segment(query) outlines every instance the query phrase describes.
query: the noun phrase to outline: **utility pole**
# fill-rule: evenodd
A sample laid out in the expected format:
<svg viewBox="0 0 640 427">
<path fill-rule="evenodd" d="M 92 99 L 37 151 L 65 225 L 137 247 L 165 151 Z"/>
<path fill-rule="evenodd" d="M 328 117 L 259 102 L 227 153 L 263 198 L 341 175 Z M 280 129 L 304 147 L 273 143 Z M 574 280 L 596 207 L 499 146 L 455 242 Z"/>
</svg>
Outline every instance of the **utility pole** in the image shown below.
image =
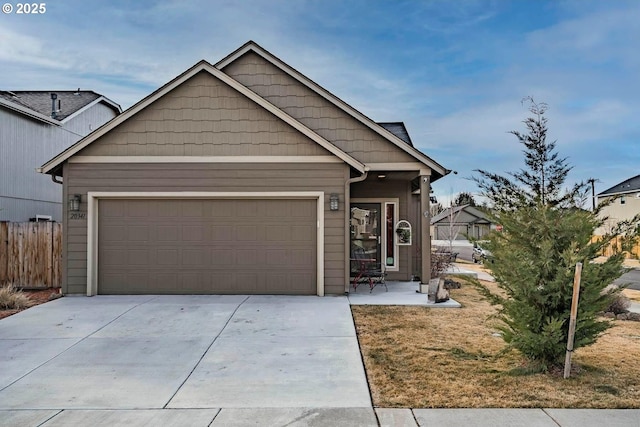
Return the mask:
<svg viewBox="0 0 640 427">
<path fill-rule="evenodd" d="M 592 211 L 595 211 L 596 207 L 595 193 L 595 189 L 594 184 L 596 180 L 592 178 L 586 181 L 589 182 L 591 184 L 592 200 Z"/>
</svg>

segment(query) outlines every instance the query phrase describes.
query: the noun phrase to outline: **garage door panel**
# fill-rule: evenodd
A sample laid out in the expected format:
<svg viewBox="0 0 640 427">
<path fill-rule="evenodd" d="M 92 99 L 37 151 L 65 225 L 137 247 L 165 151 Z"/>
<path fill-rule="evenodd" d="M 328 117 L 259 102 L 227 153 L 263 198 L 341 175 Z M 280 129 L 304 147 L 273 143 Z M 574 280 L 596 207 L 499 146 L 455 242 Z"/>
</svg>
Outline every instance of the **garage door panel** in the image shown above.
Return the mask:
<svg viewBox="0 0 640 427">
<path fill-rule="evenodd" d="M 258 240 L 258 226 L 252 225 L 241 225 L 236 227 L 236 239 L 240 241 L 250 242 L 254 242 Z"/>
<path fill-rule="evenodd" d="M 121 242 L 126 239 L 126 234 L 127 232 L 125 226 L 115 225 L 105 226 L 101 235 L 102 242 L 106 243 L 113 242 Z"/>
<path fill-rule="evenodd" d="M 105 199 L 98 202 L 99 215 L 98 234 L 98 293 L 168 293 L 210 293 L 243 294 L 247 293 L 316 294 L 316 200 L 117 200 Z"/>
</svg>

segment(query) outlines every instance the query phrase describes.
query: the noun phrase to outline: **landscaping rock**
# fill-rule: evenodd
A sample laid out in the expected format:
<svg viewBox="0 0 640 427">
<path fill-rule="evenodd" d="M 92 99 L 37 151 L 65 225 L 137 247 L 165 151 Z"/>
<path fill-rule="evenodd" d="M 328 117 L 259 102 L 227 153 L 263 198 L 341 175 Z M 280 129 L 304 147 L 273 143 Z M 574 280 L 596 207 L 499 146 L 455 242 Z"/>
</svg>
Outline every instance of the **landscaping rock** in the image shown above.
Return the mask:
<svg viewBox="0 0 640 427">
<path fill-rule="evenodd" d="M 452 289 L 459 289 L 461 288 L 461 284 L 458 282 L 457 281 L 446 278 L 445 280 L 444 287 L 449 290 Z"/>
<path fill-rule="evenodd" d="M 440 279 L 438 286 L 438 288 L 436 294 L 436 303 L 447 302 L 450 298 L 450 294 L 448 289 L 446 288 L 444 279 Z"/>
<path fill-rule="evenodd" d="M 627 313 L 619 313 L 621 314 L 617 314 L 616 317 L 617 320 L 627 320 L 628 318 L 628 317 Z"/>
<path fill-rule="evenodd" d="M 627 314 L 627 320 L 634 321 L 640 321 L 640 313 L 631 312 Z"/>
</svg>

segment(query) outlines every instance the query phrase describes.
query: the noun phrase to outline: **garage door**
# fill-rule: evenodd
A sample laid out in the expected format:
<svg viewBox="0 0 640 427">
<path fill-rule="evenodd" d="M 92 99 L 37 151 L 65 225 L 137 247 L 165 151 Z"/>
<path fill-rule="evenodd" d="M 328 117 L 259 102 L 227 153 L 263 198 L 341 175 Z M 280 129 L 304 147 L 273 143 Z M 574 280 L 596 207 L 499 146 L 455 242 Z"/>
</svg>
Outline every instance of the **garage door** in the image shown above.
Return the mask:
<svg viewBox="0 0 640 427">
<path fill-rule="evenodd" d="M 316 294 L 316 204 L 317 200 L 231 200 L 227 199 L 205 200 L 131 200 L 103 199 L 98 202 L 98 293 L 103 294 Z"/>
</svg>

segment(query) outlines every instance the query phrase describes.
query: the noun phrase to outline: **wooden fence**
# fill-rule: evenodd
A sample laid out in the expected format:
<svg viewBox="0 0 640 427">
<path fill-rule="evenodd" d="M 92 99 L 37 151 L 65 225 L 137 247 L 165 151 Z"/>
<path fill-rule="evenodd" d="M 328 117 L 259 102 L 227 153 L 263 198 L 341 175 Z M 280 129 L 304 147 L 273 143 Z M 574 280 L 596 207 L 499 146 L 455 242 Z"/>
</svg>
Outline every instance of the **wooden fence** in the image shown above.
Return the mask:
<svg viewBox="0 0 640 427">
<path fill-rule="evenodd" d="M 62 224 L 51 222 L 36 222 L 22 223 L 0 222 L 0 285 L 12 284 L 20 288 L 39 288 L 60 287 L 62 282 L 61 267 L 62 237 Z"/>
<path fill-rule="evenodd" d="M 621 237 L 616 237 L 607 247 L 603 247 L 601 255 L 608 257 L 612 255 L 621 251 Z M 634 246 L 632 247 L 630 251 L 625 251 L 625 258 L 640 258 L 640 241 L 636 241 Z M 594 236 L 591 241 L 595 241 L 599 240 L 598 236 Z"/>
</svg>

